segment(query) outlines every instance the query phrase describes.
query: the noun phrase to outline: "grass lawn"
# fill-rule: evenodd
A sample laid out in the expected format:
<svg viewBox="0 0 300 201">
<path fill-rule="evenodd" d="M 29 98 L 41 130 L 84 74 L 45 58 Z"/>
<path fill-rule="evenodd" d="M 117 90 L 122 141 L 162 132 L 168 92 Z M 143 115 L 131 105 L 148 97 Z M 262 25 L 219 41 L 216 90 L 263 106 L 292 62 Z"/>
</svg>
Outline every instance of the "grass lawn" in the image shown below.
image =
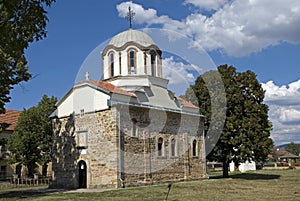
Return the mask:
<svg viewBox="0 0 300 201">
<path fill-rule="evenodd" d="M 168 200 L 177 201 L 197 201 L 206 200 L 213 201 L 218 200 L 222 201 L 237 200 L 245 201 L 264 200 L 262 201 L 269 200 L 275 201 L 282 200 L 286 201 L 295 200 L 300 200 L 300 170 L 262 170 L 248 173 L 239 173 L 231 174 L 230 178 L 224 179 L 220 177 L 220 175 L 215 174 L 208 180 L 187 182 L 173 183 Z M 164 200 L 168 189 L 168 184 L 162 184 L 160 185 L 114 190 L 102 192 L 77 193 L 57 192 L 47 192 L 48 189 L 4 189 L 0 190 L 0 200 L 40 200 L 44 201 L 53 200 L 72 200 L 88 201 L 95 200 L 116 201 L 120 200 L 124 201 L 147 200 Z"/>
</svg>

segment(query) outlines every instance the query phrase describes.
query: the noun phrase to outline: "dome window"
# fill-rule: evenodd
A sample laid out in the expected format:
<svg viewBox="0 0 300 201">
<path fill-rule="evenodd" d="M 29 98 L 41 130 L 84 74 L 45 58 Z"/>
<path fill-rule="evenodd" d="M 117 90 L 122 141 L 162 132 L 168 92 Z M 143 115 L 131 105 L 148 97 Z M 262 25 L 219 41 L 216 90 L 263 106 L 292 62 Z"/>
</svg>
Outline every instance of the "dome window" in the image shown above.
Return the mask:
<svg viewBox="0 0 300 201">
<path fill-rule="evenodd" d="M 128 74 L 136 74 L 136 54 L 135 50 L 130 50 L 128 54 Z"/>
<path fill-rule="evenodd" d="M 110 76 L 113 77 L 114 75 L 114 53 L 113 52 L 109 54 L 109 62 L 110 72 Z"/>
</svg>

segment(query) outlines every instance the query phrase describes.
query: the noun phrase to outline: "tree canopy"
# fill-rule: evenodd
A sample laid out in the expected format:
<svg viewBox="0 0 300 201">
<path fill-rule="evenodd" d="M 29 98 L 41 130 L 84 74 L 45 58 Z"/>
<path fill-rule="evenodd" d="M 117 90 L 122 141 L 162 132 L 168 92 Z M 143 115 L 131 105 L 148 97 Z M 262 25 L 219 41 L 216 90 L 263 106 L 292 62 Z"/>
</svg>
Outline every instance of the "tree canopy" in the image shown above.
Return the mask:
<svg viewBox="0 0 300 201">
<path fill-rule="evenodd" d="M 41 100 L 36 107 L 32 107 L 27 110 L 23 111 L 20 116 L 13 135 L 10 139 L 8 143 L 8 148 L 11 152 L 10 159 L 12 163 L 16 163 L 21 164 L 27 167 L 29 176 L 32 176 L 38 163 L 44 167 L 47 167 L 47 163 L 51 161 L 52 137 L 52 130 L 51 121 L 49 117 L 55 109 L 55 104 L 58 100 L 54 97 L 49 98 L 47 95 L 44 95 Z"/>
<path fill-rule="evenodd" d="M 31 42 L 40 40 L 46 37 L 46 27 L 48 19 L 44 7 L 49 6 L 57 0 L 1 0 L 0 3 L 0 70 L 0 113 L 4 113 L 5 104 L 10 101 L 11 97 L 9 95 L 13 86 L 23 81 L 27 81 L 31 78 L 31 74 L 28 71 L 27 61 L 24 54 L 24 50 L 28 48 Z"/>
<path fill-rule="evenodd" d="M 300 156 L 300 144 L 296 144 L 293 142 L 289 143 L 285 148 L 285 150 L 289 152 L 298 156 Z"/>
<path fill-rule="evenodd" d="M 241 72 L 237 72 L 235 67 L 231 66 L 223 65 L 218 67 L 218 71 L 210 71 L 198 77 L 192 88 L 198 100 L 200 108 L 200 113 L 208 117 L 205 122 L 206 140 L 206 146 L 213 146 L 212 151 L 208 154 L 208 159 L 214 161 L 218 161 L 223 163 L 223 176 L 228 177 L 228 165 L 232 160 L 236 164 L 249 160 L 258 161 L 264 161 L 273 148 L 273 142 L 270 138 L 270 132 L 272 128 L 272 124 L 268 119 L 268 107 L 263 103 L 264 97 L 264 91 L 256 78 L 256 75 L 251 71 Z M 218 85 L 212 86 L 208 90 L 208 85 L 214 85 L 215 81 L 206 78 L 213 78 L 214 73 L 219 73 L 222 79 L 226 95 L 226 105 L 223 105 L 216 94 L 218 91 Z M 218 104 L 219 112 L 212 112 L 212 104 Z M 220 127 L 224 126 L 221 130 L 221 134 L 218 135 L 215 127 Z M 224 125 L 222 123 L 222 115 L 226 115 Z M 214 127 L 210 128 L 212 120 L 214 122 Z M 226 112 L 222 113 L 223 109 Z"/>
</svg>

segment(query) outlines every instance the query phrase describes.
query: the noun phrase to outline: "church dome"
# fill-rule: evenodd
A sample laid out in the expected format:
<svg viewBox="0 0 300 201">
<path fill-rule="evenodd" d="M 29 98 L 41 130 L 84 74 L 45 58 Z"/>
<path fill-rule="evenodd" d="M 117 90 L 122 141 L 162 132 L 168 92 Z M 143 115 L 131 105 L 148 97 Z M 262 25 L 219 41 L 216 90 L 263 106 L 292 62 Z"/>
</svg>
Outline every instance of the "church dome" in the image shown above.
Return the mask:
<svg viewBox="0 0 300 201">
<path fill-rule="evenodd" d="M 135 42 L 145 47 L 147 47 L 155 44 L 152 39 L 149 35 L 141 31 L 130 29 L 120 33 L 113 37 L 109 43 L 109 45 L 112 45 L 116 47 L 121 47 L 127 43 L 128 42 Z"/>
</svg>

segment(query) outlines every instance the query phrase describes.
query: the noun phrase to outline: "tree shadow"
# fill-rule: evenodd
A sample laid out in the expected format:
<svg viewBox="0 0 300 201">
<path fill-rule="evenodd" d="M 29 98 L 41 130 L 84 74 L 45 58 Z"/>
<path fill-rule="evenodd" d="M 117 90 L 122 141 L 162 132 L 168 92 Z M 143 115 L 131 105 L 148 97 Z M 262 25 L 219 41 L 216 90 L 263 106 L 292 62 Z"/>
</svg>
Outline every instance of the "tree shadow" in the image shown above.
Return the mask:
<svg viewBox="0 0 300 201">
<path fill-rule="evenodd" d="M 237 174 L 228 175 L 230 176 L 228 178 L 234 179 L 251 180 L 270 180 L 279 179 L 280 177 L 280 175 L 272 174 L 267 174 L 251 173 L 239 173 Z M 210 179 L 227 179 L 222 176 L 223 175 L 218 175 L 216 176 L 211 176 Z"/>
<path fill-rule="evenodd" d="M 24 190 L 18 189 L 20 190 L 12 189 L 2 192 L 0 192 L 0 199 L 9 199 L 7 198 L 16 199 L 21 199 L 37 197 L 47 196 L 47 195 L 59 192 L 63 192 L 66 190 L 62 189 L 52 189 L 47 188 L 43 189 L 28 189 Z"/>
</svg>

